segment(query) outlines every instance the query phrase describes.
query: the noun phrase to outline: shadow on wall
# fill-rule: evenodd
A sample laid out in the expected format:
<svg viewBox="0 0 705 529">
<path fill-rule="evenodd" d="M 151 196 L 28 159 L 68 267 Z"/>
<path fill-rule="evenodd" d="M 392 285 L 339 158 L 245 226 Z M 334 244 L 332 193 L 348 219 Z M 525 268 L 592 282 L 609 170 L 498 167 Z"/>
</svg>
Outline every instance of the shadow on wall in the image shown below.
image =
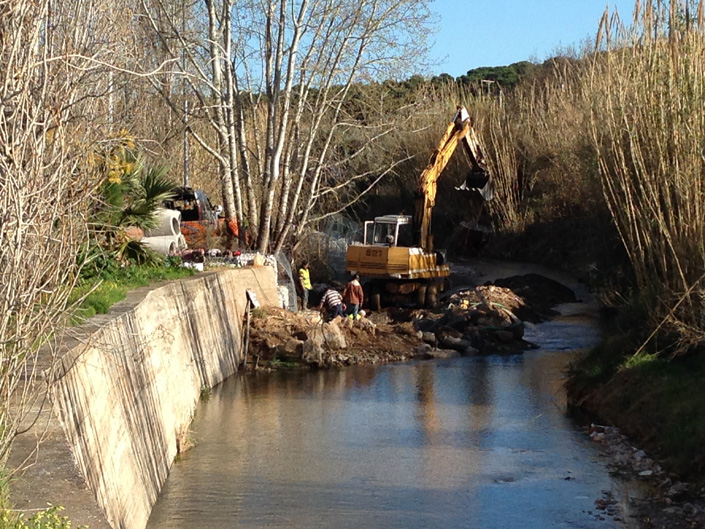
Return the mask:
<svg viewBox="0 0 705 529">
<path fill-rule="evenodd" d="M 208 273 L 153 289 L 137 291 L 107 314 L 87 326 L 94 331 L 79 337 L 74 347 L 63 356 L 53 388 L 55 408 L 81 470 L 111 526 L 129 529 L 143 529 L 177 452 L 177 437 L 188 428 L 203 386 L 212 387 L 236 372 L 240 361 L 240 330 L 245 308 L 246 290 L 254 291 L 263 306 L 279 306 L 275 274 L 271 267 L 255 267 Z"/>
</svg>

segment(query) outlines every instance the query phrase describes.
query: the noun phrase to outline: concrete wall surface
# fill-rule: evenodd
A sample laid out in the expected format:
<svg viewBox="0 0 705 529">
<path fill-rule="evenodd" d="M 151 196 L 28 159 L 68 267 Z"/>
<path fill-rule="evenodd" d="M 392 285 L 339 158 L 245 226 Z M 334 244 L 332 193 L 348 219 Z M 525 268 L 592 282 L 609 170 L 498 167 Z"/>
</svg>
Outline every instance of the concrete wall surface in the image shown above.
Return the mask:
<svg viewBox="0 0 705 529">
<path fill-rule="evenodd" d="M 275 272 L 271 267 L 252 267 L 204 273 L 188 279 L 134 291 L 106 315 L 93 318 L 89 324 L 80 327 L 66 343 L 66 350 L 54 371 L 55 381 L 49 386 L 54 415 L 61 424 L 66 437 L 57 441 L 66 443 L 104 518 L 97 521 L 95 512 L 85 520 L 74 516 L 68 507 L 66 512 L 76 524 L 89 523 L 92 528 L 108 525 L 114 528 L 143 529 L 177 452 L 177 438 L 186 433 L 202 389 L 216 385 L 235 372 L 241 359 L 241 328 L 246 302 L 246 290 L 254 291 L 261 306 L 279 306 Z M 76 480 L 76 476 L 64 476 L 49 464 L 51 478 L 60 484 L 58 498 L 51 497 L 50 483 L 46 482 L 45 501 L 60 504 L 65 493 L 86 495 L 86 490 L 67 491 Z M 31 482 L 25 480 L 22 487 L 32 489 Z"/>
</svg>

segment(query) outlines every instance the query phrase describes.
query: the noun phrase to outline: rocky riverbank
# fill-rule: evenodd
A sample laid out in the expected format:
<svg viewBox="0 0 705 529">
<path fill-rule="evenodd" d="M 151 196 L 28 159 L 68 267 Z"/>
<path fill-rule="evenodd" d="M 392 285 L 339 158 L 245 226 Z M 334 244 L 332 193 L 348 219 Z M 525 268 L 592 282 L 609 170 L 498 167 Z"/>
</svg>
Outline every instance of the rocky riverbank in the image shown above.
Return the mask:
<svg viewBox="0 0 705 529">
<path fill-rule="evenodd" d="M 705 528 L 705 488 L 682 480 L 677 475 L 667 472 L 659 461 L 652 458 L 643 450 L 634 446 L 628 437 L 622 434 L 618 428 L 592 424 L 586 433 L 592 441 L 600 444 L 605 455 L 608 459 L 607 466 L 611 473 L 622 476 L 625 480 L 638 480 L 643 486 L 642 497 L 632 498 L 628 507 L 629 517 L 636 520 L 640 527 L 664 529 L 696 529 Z M 604 492 L 602 498 L 595 501 L 595 515 L 602 518 L 609 516 L 617 520 L 624 520 L 625 514 L 618 502 L 611 494 Z"/>
</svg>

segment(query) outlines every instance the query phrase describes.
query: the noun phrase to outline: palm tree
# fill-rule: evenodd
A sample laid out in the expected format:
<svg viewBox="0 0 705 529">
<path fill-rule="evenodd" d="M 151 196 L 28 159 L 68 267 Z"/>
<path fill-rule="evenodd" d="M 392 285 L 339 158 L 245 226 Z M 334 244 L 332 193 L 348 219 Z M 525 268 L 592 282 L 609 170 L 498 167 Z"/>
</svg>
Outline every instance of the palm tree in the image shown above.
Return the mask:
<svg viewBox="0 0 705 529">
<path fill-rule="evenodd" d="M 142 264 L 157 264 L 162 262 L 162 257 L 150 250 L 126 232 L 126 228 L 131 227 L 147 230 L 156 227 L 158 223 L 157 211 L 163 202 L 173 198 L 175 184 L 167 177 L 168 167 L 161 165 L 147 165 L 141 157 L 135 155 L 131 149 L 119 147 L 109 155 L 104 156 L 103 173 L 107 173 L 103 187 L 103 201 L 94 218 L 94 239 L 100 243 L 95 248 L 101 248 L 121 262 L 132 261 Z"/>
<path fill-rule="evenodd" d="M 124 191 L 127 204 L 120 212 L 120 216 L 117 223 L 118 226 L 135 226 L 145 230 L 156 227 L 158 220 L 155 212 L 161 207 L 163 202 L 174 198 L 174 189 L 175 185 L 166 175 L 169 169 L 164 165 L 146 167 L 138 160 L 136 170 L 130 176 L 127 182 L 127 186 Z"/>
</svg>

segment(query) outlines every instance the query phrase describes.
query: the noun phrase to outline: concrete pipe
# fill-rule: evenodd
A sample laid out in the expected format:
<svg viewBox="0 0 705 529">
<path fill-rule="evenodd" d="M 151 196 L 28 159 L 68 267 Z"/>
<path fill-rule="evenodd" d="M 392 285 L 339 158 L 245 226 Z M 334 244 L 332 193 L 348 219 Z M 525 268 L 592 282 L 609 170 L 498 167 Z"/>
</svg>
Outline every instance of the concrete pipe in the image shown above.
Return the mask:
<svg viewBox="0 0 705 529">
<path fill-rule="evenodd" d="M 150 230 L 146 230 L 145 235 L 147 237 L 172 236 L 176 236 L 181 233 L 180 226 L 181 216 L 181 212 L 176 210 L 162 209 L 158 209 L 155 213 L 158 222 L 156 227 Z"/>
<path fill-rule="evenodd" d="M 182 250 L 182 249 L 186 249 L 188 246 L 187 242 L 184 235 L 180 233 L 179 233 L 177 237 L 177 249 Z"/>
<path fill-rule="evenodd" d="M 165 236 L 144 237 L 141 241 L 145 246 L 154 251 L 161 254 L 166 255 L 170 253 L 174 253 L 178 248 L 179 240 L 179 236 L 169 235 Z"/>
</svg>

